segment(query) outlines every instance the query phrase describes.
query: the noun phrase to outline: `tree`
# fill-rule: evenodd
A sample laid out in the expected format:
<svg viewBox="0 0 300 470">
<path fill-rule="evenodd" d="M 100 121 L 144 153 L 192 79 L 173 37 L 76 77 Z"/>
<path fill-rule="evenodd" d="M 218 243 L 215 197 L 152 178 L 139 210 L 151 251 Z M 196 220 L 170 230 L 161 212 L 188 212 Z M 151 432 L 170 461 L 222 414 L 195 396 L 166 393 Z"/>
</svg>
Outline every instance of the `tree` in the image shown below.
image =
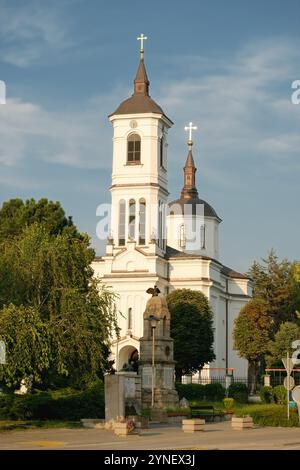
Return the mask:
<svg viewBox="0 0 300 470">
<path fill-rule="evenodd" d="M 296 340 L 300 340 L 300 328 L 297 324 L 290 322 L 286 322 L 281 325 L 279 329 L 275 335 L 274 340 L 270 341 L 268 345 L 269 354 L 267 357 L 267 362 L 270 367 L 276 365 L 282 366 L 282 362 L 281 359 L 286 357 L 288 351 L 290 357 L 294 351 L 292 347 L 292 342 Z"/>
<path fill-rule="evenodd" d="M 207 298 L 202 292 L 186 289 L 179 289 L 174 291 L 167 296 L 167 301 L 171 316 L 171 336 L 174 340 L 174 358 L 176 362 L 175 370 L 177 379 L 181 379 L 182 375 L 193 373 L 198 371 L 206 363 L 215 360 L 213 348 L 213 324 L 212 311 Z"/>
<path fill-rule="evenodd" d="M 270 337 L 271 326 L 268 311 L 268 304 L 262 300 L 253 298 L 241 310 L 238 317 L 234 320 L 233 340 L 234 338 L 234 349 L 238 350 L 239 356 L 248 360 L 248 376 L 251 393 L 256 392 L 258 367 L 260 362 L 264 355 L 268 350 L 268 344 Z"/>
<path fill-rule="evenodd" d="M 48 224 L 35 221 L 25 224 L 21 232 L 10 236 L 0 241 L 0 339 L 6 340 L 8 363 L 2 370 L 2 378 L 7 384 L 16 385 L 26 375 L 34 375 L 36 381 L 44 385 L 52 382 L 63 376 L 67 376 L 70 383 L 79 384 L 84 376 L 95 376 L 103 373 L 107 366 L 111 336 L 116 327 L 116 316 L 114 304 L 115 295 L 94 279 L 90 264 L 94 257 L 94 251 L 90 248 L 88 235 L 78 233 L 76 227 L 67 226 L 55 234 Z M 38 363 L 36 354 L 41 355 Z M 20 347 L 24 341 L 24 350 Z M 43 348 L 41 353 L 39 345 Z"/>
<path fill-rule="evenodd" d="M 297 317 L 297 309 L 300 309 L 300 283 L 297 284 L 295 276 L 295 265 L 285 259 L 280 262 L 274 250 L 271 250 L 266 259 L 262 259 L 262 263 L 254 262 L 248 273 L 253 280 L 254 286 L 253 293 L 253 297 L 267 302 L 267 309 L 272 326 L 272 334 L 274 335 L 282 322 L 291 321 L 295 321 Z"/>
<path fill-rule="evenodd" d="M 41 319 L 38 311 L 32 307 L 16 306 L 11 304 L 0 311 L 0 339 L 4 341 L 6 346 L 6 355 L 7 365 L 0 367 L 0 380 L 5 382 L 8 387 L 19 384 L 24 377 L 32 375 L 35 380 L 39 380 L 41 374 L 47 367 L 51 360 L 50 335 L 49 329 Z"/>
<path fill-rule="evenodd" d="M 20 199 L 12 199 L 4 203 L 0 211 L 0 241 L 4 241 L 8 238 L 12 238 L 21 234 L 24 228 L 35 223 L 43 224 L 50 235 L 57 235 L 65 230 L 68 230 L 78 237 L 81 237 L 72 221 L 72 217 L 66 217 L 65 213 L 59 202 L 48 201 L 45 197 L 37 201 L 31 199 L 24 202 Z"/>
</svg>

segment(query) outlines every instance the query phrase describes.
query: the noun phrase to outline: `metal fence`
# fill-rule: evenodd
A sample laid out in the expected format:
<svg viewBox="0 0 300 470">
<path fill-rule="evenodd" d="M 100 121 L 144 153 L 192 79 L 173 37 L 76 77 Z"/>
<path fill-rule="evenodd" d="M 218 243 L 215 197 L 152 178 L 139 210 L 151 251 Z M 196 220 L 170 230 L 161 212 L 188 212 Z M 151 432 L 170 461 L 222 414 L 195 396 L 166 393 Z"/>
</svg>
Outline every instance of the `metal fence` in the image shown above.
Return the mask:
<svg viewBox="0 0 300 470">
<path fill-rule="evenodd" d="M 204 385 L 214 383 L 221 383 L 225 388 L 226 386 L 226 377 L 227 376 L 224 375 L 220 376 L 207 377 L 191 376 L 185 376 L 182 381 L 182 383 L 188 383 L 199 384 Z M 231 379 L 232 383 L 244 383 L 247 387 L 248 385 L 248 379 L 245 377 L 236 377 L 232 374 Z"/>
<path fill-rule="evenodd" d="M 284 379 L 285 379 L 287 375 L 285 370 L 284 369 L 282 370 L 270 371 L 270 385 L 273 387 L 279 385 L 283 385 Z M 295 386 L 300 385 L 300 371 L 292 371 L 290 375 L 294 378 Z"/>
</svg>

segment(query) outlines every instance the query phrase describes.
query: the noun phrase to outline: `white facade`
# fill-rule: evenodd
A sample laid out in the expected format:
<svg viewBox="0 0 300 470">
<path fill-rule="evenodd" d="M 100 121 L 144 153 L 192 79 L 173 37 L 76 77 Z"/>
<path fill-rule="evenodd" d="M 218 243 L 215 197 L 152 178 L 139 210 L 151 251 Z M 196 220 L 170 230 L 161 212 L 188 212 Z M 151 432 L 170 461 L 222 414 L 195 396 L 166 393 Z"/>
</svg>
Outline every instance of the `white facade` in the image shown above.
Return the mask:
<svg viewBox="0 0 300 470">
<path fill-rule="evenodd" d="M 188 222 L 194 217 L 175 209 L 172 202 L 168 217 L 160 208 L 166 207 L 168 195 L 167 168 L 167 144 L 168 130 L 173 124 L 148 94 L 149 84 L 142 58 L 135 81 L 134 95 L 119 106 L 118 110 L 109 118 L 113 126 L 112 196 L 111 234 L 108 241 L 105 256 L 96 259 L 92 264 L 95 274 L 118 294 L 117 308 L 119 313 L 120 340 L 114 339 L 112 353 L 118 371 L 135 351 L 139 351 L 139 338 L 143 336 L 143 313 L 149 296 L 145 291 L 156 284 L 164 295 L 175 289 L 187 288 L 201 291 L 209 298 L 214 316 L 216 360 L 209 365 L 209 376 L 225 375 L 225 368 L 233 368 L 235 377 L 247 377 L 247 362 L 239 358 L 232 347 L 232 332 L 234 320 L 251 295 L 251 286 L 248 278 L 223 266 L 219 260 L 218 228 L 221 220 L 210 206 L 198 198 L 198 194 L 191 182 L 190 175 L 195 176 L 195 171 L 190 145 L 190 151 L 186 166 L 185 183 L 179 208 L 188 200 L 188 205 L 200 204 L 200 215 L 194 218 L 199 243 L 196 247 L 186 235 Z M 193 195 L 190 199 L 188 191 L 192 188 Z M 167 236 L 165 237 L 165 225 L 167 225 Z"/>
</svg>

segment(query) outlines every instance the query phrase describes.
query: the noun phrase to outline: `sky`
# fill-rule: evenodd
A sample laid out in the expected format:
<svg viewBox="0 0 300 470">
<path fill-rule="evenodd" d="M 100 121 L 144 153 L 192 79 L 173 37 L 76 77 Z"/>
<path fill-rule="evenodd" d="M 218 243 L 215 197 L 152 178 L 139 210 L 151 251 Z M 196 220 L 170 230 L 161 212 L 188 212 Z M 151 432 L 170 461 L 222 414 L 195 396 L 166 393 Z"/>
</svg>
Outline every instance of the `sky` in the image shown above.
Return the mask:
<svg viewBox="0 0 300 470">
<path fill-rule="evenodd" d="M 96 209 L 99 204 L 110 202 L 110 187 L 112 155 L 112 129 L 107 117 L 121 102 L 132 94 L 133 82 L 139 59 L 138 35 L 143 32 L 148 38 L 145 45 L 145 61 L 150 84 L 150 94 L 175 124 L 168 134 L 169 184 L 170 200 L 178 198 L 183 183 L 182 168 L 187 154 L 185 126 L 191 121 L 199 128 L 194 134 L 194 158 L 197 168 L 197 185 L 200 197 L 212 205 L 223 221 L 220 227 L 220 244 L 221 262 L 245 273 L 252 262 L 266 256 L 271 247 L 276 250 L 280 258 L 300 259 L 299 186 L 300 162 L 300 106 L 292 103 L 292 82 L 300 79 L 300 0 L 191 0 L 187 3 L 179 0 L 153 1 L 51 0 L 0 0 L 0 79 L 6 83 L 6 104 L 0 104 L 0 204 L 14 197 L 58 200 L 80 229 L 90 235 L 97 254 L 104 253 L 104 243 L 96 238 Z"/>
</svg>

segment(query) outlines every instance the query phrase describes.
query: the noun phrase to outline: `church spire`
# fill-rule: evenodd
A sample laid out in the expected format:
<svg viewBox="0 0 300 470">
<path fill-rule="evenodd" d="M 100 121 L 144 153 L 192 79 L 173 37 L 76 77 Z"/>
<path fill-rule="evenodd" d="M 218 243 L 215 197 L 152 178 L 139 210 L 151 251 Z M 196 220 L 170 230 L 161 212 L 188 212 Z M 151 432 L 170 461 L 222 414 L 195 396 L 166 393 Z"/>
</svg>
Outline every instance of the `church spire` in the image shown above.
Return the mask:
<svg viewBox="0 0 300 470">
<path fill-rule="evenodd" d="M 134 82 L 134 95 L 141 94 L 149 96 L 149 81 L 147 76 L 146 69 L 144 63 L 144 40 L 147 40 L 147 38 L 143 33 L 136 39 L 141 41 L 140 48 L 140 61 Z"/>
<path fill-rule="evenodd" d="M 192 131 L 197 129 L 197 127 L 192 125 L 194 124 L 191 122 L 188 124 L 190 125 L 185 127 L 185 131 L 189 130 L 189 139 L 187 143 L 189 149 L 186 161 L 184 168 L 184 186 L 181 193 L 181 198 L 186 199 L 194 199 L 198 197 L 198 192 L 196 186 L 196 181 L 195 176 L 197 169 L 194 162 L 192 151 L 193 142 L 192 139 Z"/>
</svg>

